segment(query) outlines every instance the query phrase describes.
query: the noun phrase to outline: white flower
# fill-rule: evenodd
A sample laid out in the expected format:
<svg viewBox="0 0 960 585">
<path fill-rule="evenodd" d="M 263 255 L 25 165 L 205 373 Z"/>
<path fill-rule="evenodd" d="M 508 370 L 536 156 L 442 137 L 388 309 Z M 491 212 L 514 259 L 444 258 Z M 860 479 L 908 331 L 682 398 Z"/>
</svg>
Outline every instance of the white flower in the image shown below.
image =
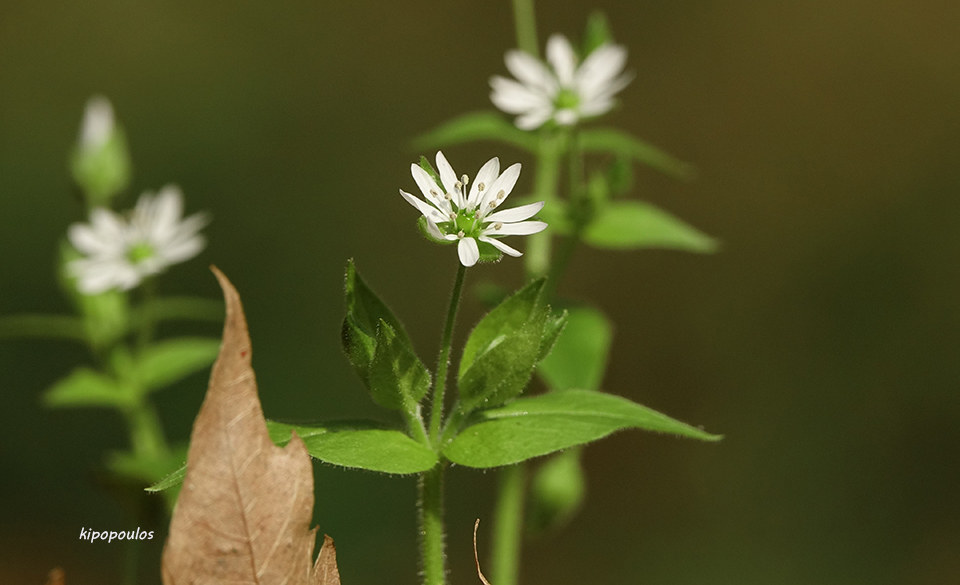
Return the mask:
<svg viewBox="0 0 960 585">
<path fill-rule="evenodd" d="M 500 211 L 495 211 L 512 191 L 518 179 L 521 167 L 519 163 L 513 164 L 501 173 L 499 159 L 495 157 L 484 164 L 467 192 L 469 179 L 465 174 L 459 179 L 442 152 L 437 152 L 436 159 L 441 185 L 426 170 L 415 164 L 411 164 L 411 172 L 426 202 L 400 189 L 402 197 L 424 215 L 429 234 L 439 240 L 458 241 L 459 262 L 468 267 L 473 266 L 480 258 L 478 241 L 489 244 L 505 254 L 516 257 L 523 253 L 499 241 L 499 237 L 511 235 L 530 235 L 544 230 L 548 225 L 541 221 L 527 221 L 543 208 L 544 202 L 538 202 Z"/>
<path fill-rule="evenodd" d="M 89 151 L 97 151 L 106 144 L 114 132 L 115 124 L 113 108 L 109 100 L 102 96 L 98 95 L 90 98 L 86 105 L 82 122 L 79 143 L 81 149 Z"/>
<path fill-rule="evenodd" d="M 506 66 L 518 81 L 499 76 L 491 78 L 491 99 L 496 106 L 505 112 L 518 115 L 515 124 L 523 130 L 536 129 L 551 119 L 558 125 L 572 125 L 582 118 L 600 115 L 610 110 L 614 104 L 613 96 L 630 82 L 630 74 L 621 75 L 626 61 L 626 49 L 619 45 L 605 44 L 592 51 L 578 66 L 577 57 L 568 40 L 563 35 L 555 34 L 547 41 L 546 54 L 550 67 L 527 53 L 517 50 L 508 51 L 505 58 Z"/>
<path fill-rule="evenodd" d="M 205 245 L 205 240 L 198 232 L 209 220 L 204 214 L 196 214 L 182 219 L 182 194 L 178 187 L 166 186 L 156 194 L 143 193 L 127 217 L 105 208 L 96 208 L 91 211 L 89 223 L 75 223 L 68 228 L 68 240 L 84 257 L 70 262 L 67 267 L 70 275 L 77 278 L 77 287 L 83 294 L 97 294 L 112 289 L 128 290 L 138 285 L 145 277 L 162 272 L 170 265 L 184 261 L 198 254 Z"/>
</svg>

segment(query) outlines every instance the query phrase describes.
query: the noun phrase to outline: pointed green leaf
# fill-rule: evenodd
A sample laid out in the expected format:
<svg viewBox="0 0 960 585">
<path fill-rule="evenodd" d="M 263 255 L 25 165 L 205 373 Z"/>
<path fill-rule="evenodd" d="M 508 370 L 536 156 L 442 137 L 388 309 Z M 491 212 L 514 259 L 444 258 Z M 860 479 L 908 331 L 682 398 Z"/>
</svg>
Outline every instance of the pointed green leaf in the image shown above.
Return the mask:
<svg viewBox="0 0 960 585">
<path fill-rule="evenodd" d="M 344 351 L 364 383 L 370 388 L 370 369 L 376 353 L 378 329 L 381 322 L 388 324 L 391 329 L 391 344 L 397 347 L 404 346 L 411 355 L 415 356 L 411 343 L 402 325 L 389 309 L 365 283 L 360 276 L 351 260 L 346 268 L 345 283 L 346 314 L 342 327 L 342 343 Z"/>
<path fill-rule="evenodd" d="M 284 423 L 268 420 L 266 424 L 271 440 L 279 446 L 287 445 L 294 431 L 303 440 L 311 456 L 328 464 L 392 474 L 411 474 L 429 470 L 437 464 L 439 458 L 432 450 L 399 431 L 385 428 L 377 423 L 365 421 L 301 425 Z M 181 485 L 186 475 L 186 464 L 145 490 L 152 492 L 164 491 Z"/>
<path fill-rule="evenodd" d="M 386 408 L 413 412 L 419 402 L 429 389 L 431 382 L 430 374 L 424 365 L 405 343 L 401 341 L 392 327 L 381 318 L 375 339 L 374 355 L 369 368 L 367 381 L 374 401 Z"/>
<path fill-rule="evenodd" d="M 185 478 L 186 472 L 186 465 L 185 463 L 177 469 L 159 481 L 144 489 L 145 491 L 152 492 L 160 492 L 181 486 Z"/>
<path fill-rule="evenodd" d="M 553 313 L 548 316 L 545 325 L 541 345 L 538 356 L 538 362 L 540 362 L 552 352 L 568 323 L 569 316 L 568 311 L 565 310 L 559 313 Z"/>
<path fill-rule="evenodd" d="M 708 253 L 715 251 L 718 245 L 716 240 L 669 213 L 651 204 L 638 201 L 612 201 L 600 210 L 583 232 L 584 241 L 594 247 L 608 249 L 630 249 L 653 248 L 669 249 L 693 252 Z"/>
<path fill-rule="evenodd" d="M 475 468 L 490 468 L 515 463 L 600 439 L 616 431 L 633 428 L 667 433 L 709 441 L 716 441 L 722 438 L 681 422 L 622 397 L 587 390 L 569 390 L 518 399 L 502 407 L 477 413 L 475 421 L 460 432 L 442 451 L 451 462 Z"/>
<path fill-rule="evenodd" d="M 498 338 L 518 330 L 530 318 L 538 304 L 539 298 L 546 280 L 541 278 L 531 282 L 504 300 L 481 319 L 471 332 L 465 345 L 459 367 L 458 376 L 463 376 L 478 354 L 484 351 Z"/>
<path fill-rule="evenodd" d="M 570 310 L 566 326 L 551 352 L 539 365 L 537 371 L 551 390 L 566 390 L 570 389 L 599 390 L 606 367 L 612 336 L 612 326 L 608 319 L 599 310 L 589 307 L 578 307 Z"/>
<path fill-rule="evenodd" d="M 544 332 L 550 308 L 541 306 L 539 300 L 545 282 L 542 278 L 529 284 L 505 300 L 483 317 L 468 337 L 458 371 L 458 388 L 460 396 L 460 407 L 465 413 L 479 407 L 495 406 L 520 394 L 525 387 L 540 356 L 540 350 L 544 343 Z"/>
<path fill-rule="evenodd" d="M 296 425 L 267 421 L 268 430 L 273 441 L 281 446 L 289 442 L 293 430 L 304 441 L 311 456 L 322 461 L 335 465 L 393 474 L 414 474 L 431 469 L 438 461 L 437 454 L 429 448 L 397 430 L 385 429 L 375 423 L 362 422 L 352 423 L 330 423 L 318 425 Z"/>
<path fill-rule="evenodd" d="M 147 391 L 164 387 L 180 380 L 191 374 L 207 369 L 216 359 L 220 346 L 220 339 L 193 337 L 186 337 L 161 341 L 145 348 L 136 359 L 135 370 L 140 382 Z"/>
<path fill-rule="evenodd" d="M 438 148 L 467 142 L 487 140 L 509 144 L 530 152 L 536 152 L 538 145 L 537 135 L 520 130 L 496 112 L 490 111 L 463 114 L 416 138 L 413 143 L 415 150 L 422 150 Z"/>
<path fill-rule="evenodd" d="M 69 375 L 53 384 L 44 394 L 43 399 L 45 404 L 50 407 L 110 407 L 125 408 L 133 405 L 136 399 L 133 390 L 100 373 L 85 367 L 76 369 Z"/>
<path fill-rule="evenodd" d="M 627 157 L 681 179 L 691 179 L 695 174 L 695 168 L 688 163 L 683 162 L 662 150 L 654 146 L 617 129 L 611 128 L 582 129 L 579 136 L 581 147 L 587 152 L 605 152 Z"/>
</svg>

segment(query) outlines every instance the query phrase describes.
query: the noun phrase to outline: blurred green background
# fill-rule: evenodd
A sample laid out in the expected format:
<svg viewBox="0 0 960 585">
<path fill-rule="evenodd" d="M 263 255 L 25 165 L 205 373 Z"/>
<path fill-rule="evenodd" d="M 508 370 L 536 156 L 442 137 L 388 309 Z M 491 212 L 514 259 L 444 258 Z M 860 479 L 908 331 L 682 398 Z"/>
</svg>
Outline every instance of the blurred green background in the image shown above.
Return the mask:
<svg viewBox="0 0 960 585">
<path fill-rule="evenodd" d="M 641 168 L 636 191 L 723 241 L 719 255 L 580 252 L 561 291 L 570 298 L 591 300 L 613 318 L 618 328 L 606 388 L 727 437 L 716 445 L 636 433 L 621 433 L 586 450 L 590 497 L 568 530 L 528 545 L 522 573 L 525 583 L 764 584 L 944 584 L 960 577 L 960 410 L 958 369 L 960 256 L 960 3 L 927 1 L 766 2 L 652 1 L 538 2 L 540 41 L 555 30 L 577 38 L 591 9 L 604 9 L 636 75 L 610 121 L 698 165 L 698 180 L 684 184 Z M 434 356 L 456 255 L 425 243 L 414 230 L 416 214 L 396 193 L 411 188 L 412 137 L 462 112 L 489 108 L 487 77 L 504 71 L 503 52 L 514 45 L 509 2 L 151 1 L 3 2 L 0 10 L 0 313 L 67 310 L 52 276 L 57 242 L 82 210 L 72 193 L 65 162 L 89 95 L 109 95 L 128 134 L 135 166 L 132 196 L 174 181 L 183 187 L 190 211 L 210 210 L 209 245 L 199 260 L 174 268 L 161 283 L 162 292 L 219 295 L 206 264 L 215 263 L 230 276 L 246 301 L 264 410 L 272 417 L 379 417 L 339 350 L 342 270 L 348 256 L 405 321 L 424 359 Z M 41 583 L 47 569 L 64 566 L 69 584 L 120 583 L 124 546 L 79 541 L 80 528 L 129 529 L 131 521 L 97 476 L 103 452 L 125 446 L 124 426 L 110 411 L 45 411 L 39 393 L 86 355 L 69 344 L 2 341 L 2 481 L 0 485 L 0 583 Z M 343 582 L 415 584 L 414 480 L 317 467 L 317 523 L 337 539 Z M 453 583 L 475 583 L 470 537 L 474 517 L 490 518 L 495 474 L 456 469 L 449 482 L 449 544 Z M 185 439 L 206 385 L 203 375 L 157 396 L 172 438 Z M 490 156 L 526 162 L 519 153 L 488 144 L 445 149 L 455 168 L 472 174 Z M 511 288 L 521 283 L 521 261 L 472 269 L 467 284 L 489 279 Z M 144 585 L 159 583 L 159 541 L 141 546 Z M 461 324 L 476 320 L 482 306 L 468 299 Z"/>
</svg>

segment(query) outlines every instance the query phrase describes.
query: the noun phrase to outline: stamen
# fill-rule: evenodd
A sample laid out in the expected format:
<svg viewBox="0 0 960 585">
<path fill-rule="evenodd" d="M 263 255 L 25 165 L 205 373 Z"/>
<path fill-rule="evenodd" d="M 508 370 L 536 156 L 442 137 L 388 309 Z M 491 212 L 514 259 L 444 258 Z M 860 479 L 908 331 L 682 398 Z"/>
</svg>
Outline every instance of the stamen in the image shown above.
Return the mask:
<svg viewBox="0 0 960 585">
<path fill-rule="evenodd" d="M 465 187 L 469 182 L 469 177 L 465 174 L 463 174 L 461 180 L 462 183 Z"/>
<path fill-rule="evenodd" d="M 455 186 L 456 190 L 460 191 L 462 190 L 464 185 L 462 181 L 457 181 L 455 184 Z"/>
<path fill-rule="evenodd" d="M 505 198 L 506 194 L 504 190 L 500 190 L 497 195 L 497 199 L 501 200 Z"/>
<path fill-rule="evenodd" d="M 488 205 L 491 209 L 496 207 L 497 203 L 494 201 L 490 201 Z"/>
<path fill-rule="evenodd" d="M 501 230 L 503 226 L 503 224 L 502 222 L 498 222 L 494 224 L 494 230 Z"/>
<path fill-rule="evenodd" d="M 449 212 L 449 216 L 451 220 L 451 221 L 455 221 L 457 218 L 457 214 L 451 212 L 450 214 Z"/>
<path fill-rule="evenodd" d="M 438 192 L 434 189 L 431 189 L 429 193 L 435 197 L 437 197 L 439 196 Z"/>
<path fill-rule="evenodd" d="M 445 193 L 444 195 L 444 199 L 449 201 L 450 199 L 451 201 L 452 197 L 449 193 Z"/>
<path fill-rule="evenodd" d="M 477 184 L 478 191 L 482 193 L 485 189 L 485 184 L 482 182 L 481 182 Z"/>
<path fill-rule="evenodd" d="M 463 238 L 465 234 L 463 230 L 460 230 L 457 235 L 458 235 L 459 238 Z"/>
</svg>

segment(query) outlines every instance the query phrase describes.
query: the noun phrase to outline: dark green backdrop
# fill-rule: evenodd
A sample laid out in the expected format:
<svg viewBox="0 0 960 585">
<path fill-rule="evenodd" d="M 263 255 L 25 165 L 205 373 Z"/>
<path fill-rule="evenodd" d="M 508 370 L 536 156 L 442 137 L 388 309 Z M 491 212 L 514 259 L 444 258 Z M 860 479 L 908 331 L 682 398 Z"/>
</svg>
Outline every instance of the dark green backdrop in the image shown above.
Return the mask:
<svg viewBox="0 0 960 585">
<path fill-rule="evenodd" d="M 716 446 L 628 432 L 586 449 L 591 499 L 566 532 L 529 545 L 523 571 L 525 583 L 771 584 L 931 584 L 952 583 L 960 572 L 958 322 L 960 183 L 960 4 L 950 2 L 603 1 L 597 4 L 540 1 L 540 33 L 578 34 L 591 8 L 606 9 L 636 76 L 610 120 L 699 166 L 698 180 L 682 184 L 643 169 L 636 190 L 723 240 L 721 253 L 708 257 L 659 252 L 577 255 L 562 291 L 569 297 L 593 300 L 616 321 L 617 339 L 605 388 L 727 436 Z M 162 283 L 164 292 L 218 293 L 205 264 L 217 263 L 245 297 L 264 409 L 272 416 L 358 417 L 376 415 L 339 351 L 341 273 L 346 258 L 354 257 L 371 284 L 391 300 L 424 356 L 433 356 L 455 260 L 451 250 L 430 247 L 414 232 L 415 213 L 396 193 L 412 187 L 410 138 L 458 113 L 489 107 L 487 77 L 504 71 L 502 56 L 514 43 L 508 2 L 110 1 L 63 2 L 0 2 L 0 313 L 64 310 L 52 273 L 56 243 L 81 209 L 71 195 L 65 161 L 87 96 L 101 91 L 112 99 L 129 137 L 135 164 L 134 193 L 177 181 L 188 197 L 188 210 L 210 210 L 209 245 L 200 260 L 174 269 Z M 85 355 L 69 344 L 0 342 L 3 480 L 0 484 L 0 582 L 34 584 L 54 565 L 65 566 L 71 585 L 119 583 L 124 547 L 77 540 L 81 527 L 124 530 L 131 523 L 115 500 L 96 485 L 101 454 L 124 444 L 122 424 L 108 411 L 44 411 L 39 392 Z M 415 583 L 414 481 L 318 467 L 317 523 L 336 538 L 345 584 Z M 474 517 L 489 517 L 494 475 L 454 470 L 449 487 L 450 559 L 455 584 L 474 583 L 469 537 Z M 201 399 L 206 377 L 199 376 L 159 396 L 171 436 L 184 438 Z M 446 149 L 455 167 L 471 174 L 491 155 L 513 163 L 520 154 L 491 144 Z M 516 287 L 522 263 L 509 260 L 468 275 Z M 142 547 L 144 585 L 158 583 L 159 542 Z M 476 319 L 480 304 L 468 301 L 463 318 Z"/>
</svg>

